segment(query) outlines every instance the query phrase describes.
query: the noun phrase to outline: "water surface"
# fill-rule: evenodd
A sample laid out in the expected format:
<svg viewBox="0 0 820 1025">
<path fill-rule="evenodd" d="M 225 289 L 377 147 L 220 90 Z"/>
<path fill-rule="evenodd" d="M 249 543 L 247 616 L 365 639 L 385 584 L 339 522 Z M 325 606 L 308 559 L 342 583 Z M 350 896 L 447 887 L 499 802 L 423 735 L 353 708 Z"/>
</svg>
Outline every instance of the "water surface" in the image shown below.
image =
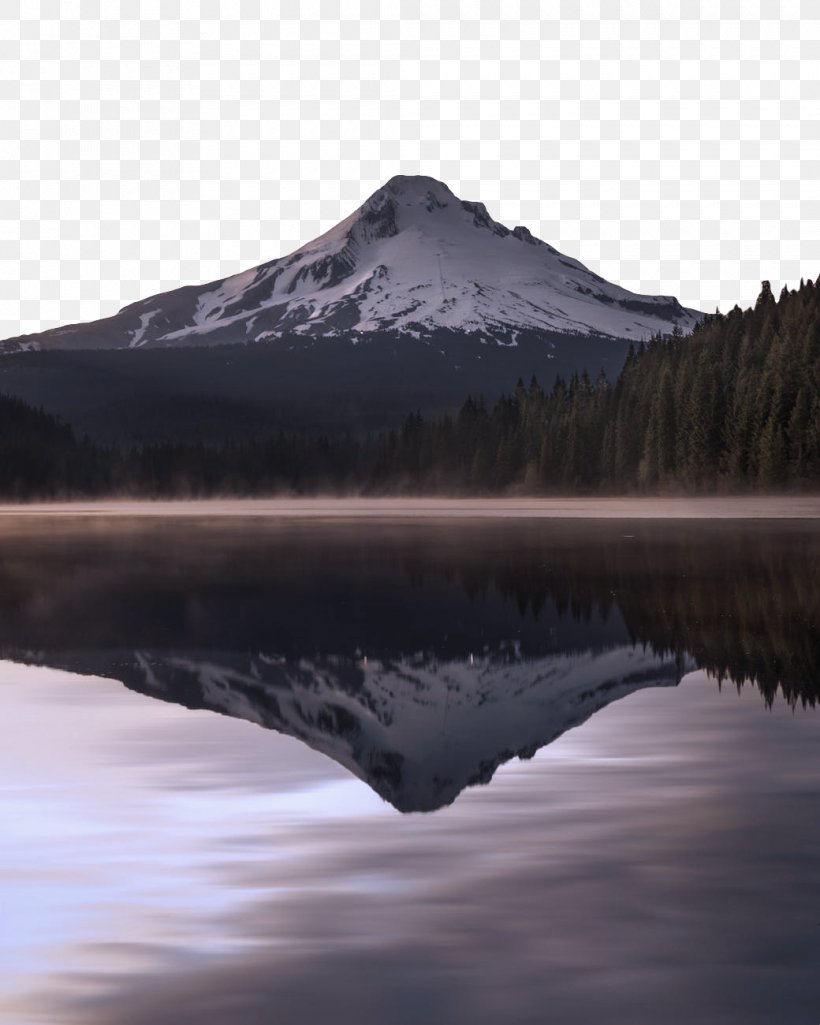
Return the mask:
<svg viewBox="0 0 820 1025">
<path fill-rule="evenodd" d="M 2 850 L 0 865 L 0 1007 L 9 1022 L 186 1023 L 333 1021 L 448 1022 L 814 1022 L 820 1007 L 820 906 L 816 873 L 820 753 L 814 704 L 820 684 L 820 529 L 812 522 L 481 521 L 167 520 L 27 517 L 0 524 L 0 690 L 6 704 L 0 743 Z"/>
</svg>

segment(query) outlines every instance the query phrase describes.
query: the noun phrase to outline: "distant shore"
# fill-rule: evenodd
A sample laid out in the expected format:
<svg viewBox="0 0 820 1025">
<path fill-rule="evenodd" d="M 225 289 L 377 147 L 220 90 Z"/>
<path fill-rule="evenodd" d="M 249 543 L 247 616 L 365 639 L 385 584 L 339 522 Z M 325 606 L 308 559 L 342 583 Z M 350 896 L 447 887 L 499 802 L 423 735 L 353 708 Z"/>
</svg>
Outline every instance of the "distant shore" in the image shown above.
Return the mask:
<svg viewBox="0 0 820 1025">
<path fill-rule="evenodd" d="M 820 519 L 820 500 L 819 496 L 777 496 L 646 498 L 322 498 L 225 499 L 152 501 L 108 500 L 0 505 L 0 519 L 32 516 L 175 517 L 245 517 L 323 519 L 393 518 L 397 519 L 480 518 L 708 520 L 713 519 Z"/>
</svg>

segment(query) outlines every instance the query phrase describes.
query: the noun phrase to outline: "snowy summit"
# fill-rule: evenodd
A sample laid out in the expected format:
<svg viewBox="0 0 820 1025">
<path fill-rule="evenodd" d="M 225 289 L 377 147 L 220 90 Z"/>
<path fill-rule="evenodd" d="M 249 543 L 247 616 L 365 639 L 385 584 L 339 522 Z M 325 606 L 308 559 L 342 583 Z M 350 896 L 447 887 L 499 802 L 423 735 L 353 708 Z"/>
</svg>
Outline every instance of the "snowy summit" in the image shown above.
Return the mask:
<svg viewBox="0 0 820 1025">
<path fill-rule="evenodd" d="M 491 218 L 483 203 L 459 200 L 445 184 L 425 176 L 396 176 L 337 226 L 284 259 L 260 268 L 263 278 L 275 283 L 273 294 L 286 301 L 290 312 L 304 318 L 296 330 L 311 332 L 318 323 L 332 328 L 336 319 L 348 321 L 353 330 L 363 332 L 390 328 L 408 330 L 444 327 L 456 330 L 491 332 L 497 327 L 643 337 L 678 324 L 684 332 L 691 330 L 700 315 L 682 308 L 673 297 L 643 297 L 611 284 L 532 235 L 526 227 L 508 228 Z"/>
<path fill-rule="evenodd" d="M 100 347 L 113 348 L 255 342 L 287 336 L 360 337 L 388 330 L 422 337 L 438 329 L 472 333 L 514 344 L 517 331 L 579 334 L 639 340 L 677 327 L 687 334 L 703 315 L 682 307 L 674 297 L 638 295 L 608 282 L 521 227 L 510 229 L 492 219 L 483 203 L 460 200 L 445 184 L 427 176 L 394 176 L 337 226 L 289 255 L 208 285 L 182 288 L 129 305 L 113 317 L 86 325 L 76 325 L 8 341 L 6 348 Z"/>
</svg>

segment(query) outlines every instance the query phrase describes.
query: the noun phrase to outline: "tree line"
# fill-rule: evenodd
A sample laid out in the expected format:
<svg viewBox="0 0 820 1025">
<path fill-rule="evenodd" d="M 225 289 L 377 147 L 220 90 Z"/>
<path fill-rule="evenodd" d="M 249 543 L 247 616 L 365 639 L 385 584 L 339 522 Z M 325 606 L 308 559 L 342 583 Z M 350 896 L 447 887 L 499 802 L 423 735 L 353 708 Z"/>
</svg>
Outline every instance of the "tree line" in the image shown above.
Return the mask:
<svg viewBox="0 0 820 1025">
<path fill-rule="evenodd" d="M 546 394 L 534 378 L 488 410 L 481 400 L 468 399 L 456 416 L 427 423 L 418 415 L 409 417 L 402 431 L 383 439 L 374 473 L 376 481 L 393 481 L 410 490 L 561 492 L 629 492 L 804 489 L 820 485 L 820 286 L 802 280 L 797 290 L 784 289 L 777 301 L 766 281 L 753 308 L 708 316 L 690 336 L 657 337 L 631 351 L 614 386 L 602 373 L 593 382 L 585 372 L 566 382 L 560 377 Z"/>
<path fill-rule="evenodd" d="M 173 441 L 108 449 L 77 438 L 68 426 L 14 398 L 0 397 L 0 495 L 13 499 L 118 493 L 139 496 L 199 496 L 223 494 L 318 493 L 641 493 L 805 489 L 820 486 L 820 278 L 774 296 L 766 281 L 753 308 L 708 316 L 689 337 L 676 332 L 633 348 L 614 384 L 602 373 L 593 381 L 585 371 L 567 381 L 559 377 L 548 392 L 534 378 L 488 408 L 482 398 L 468 397 L 456 414 L 432 418 L 411 412 L 401 429 L 362 437 L 285 434 L 213 444 Z"/>
</svg>

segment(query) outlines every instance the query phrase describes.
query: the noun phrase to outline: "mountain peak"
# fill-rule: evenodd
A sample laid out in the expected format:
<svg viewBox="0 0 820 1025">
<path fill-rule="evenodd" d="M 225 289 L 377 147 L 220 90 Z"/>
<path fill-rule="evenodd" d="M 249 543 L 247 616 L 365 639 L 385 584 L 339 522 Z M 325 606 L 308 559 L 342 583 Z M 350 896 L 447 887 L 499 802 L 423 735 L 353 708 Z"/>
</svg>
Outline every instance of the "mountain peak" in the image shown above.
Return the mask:
<svg viewBox="0 0 820 1025">
<path fill-rule="evenodd" d="M 433 195 L 446 202 L 455 198 L 449 187 L 444 183 L 430 176 L 420 175 L 407 175 L 399 174 L 391 177 L 378 191 L 386 190 L 395 196 L 404 196 L 411 197 Z"/>
<path fill-rule="evenodd" d="M 397 234 L 396 217 L 398 210 L 404 211 L 403 226 L 416 222 L 416 216 L 445 209 L 458 201 L 447 185 L 431 177 L 420 175 L 395 175 L 372 194 L 352 216 L 352 220 L 381 225 L 387 235 Z M 373 235 L 372 228 L 368 233 L 372 239 Z"/>
<path fill-rule="evenodd" d="M 358 336 L 385 331 L 428 335 L 441 329 L 476 335 L 514 346 L 518 331 L 641 340 L 676 327 L 689 332 L 701 316 L 665 296 L 640 296 L 604 280 L 574 259 L 565 256 L 521 226 L 511 229 L 494 219 L 483 202 L 459 199 L 446 184 L 430 176 L 397 174 L 368 197 L 360 207 L 328 231 L 284 257 L 199 288 L 182 289 L 135 303 L 120 311 L 121 324 L 105 323 L 106 347 L 168 346 L 261 341 L 286 336 Z M 22 347 L 65 346 L 76 335 L 80 346 L 88 343 L 89 327 L 78 325 L 31 339 L 8 340 Z"/>
<path fill-rule="evenodd" d="M 446 184 L 432 177 L 423 175 L 395 175 L 365 201 L 360 210 L 366 216 L 376 210 L 380 211 L 390 205 L 394 211 L 403 210 L 412 217 L 412 213 L 423 214 L 433 214 L 446 210 L 467 215 L 475 227 L 488 228 L 501 237 L 510 234 L 509 229 L 492 219 L 483 202 L 463 200 L 456 196 Z M 418 220 L 412 219 L 410 224 L 417 224 Z"/>
</svg>

